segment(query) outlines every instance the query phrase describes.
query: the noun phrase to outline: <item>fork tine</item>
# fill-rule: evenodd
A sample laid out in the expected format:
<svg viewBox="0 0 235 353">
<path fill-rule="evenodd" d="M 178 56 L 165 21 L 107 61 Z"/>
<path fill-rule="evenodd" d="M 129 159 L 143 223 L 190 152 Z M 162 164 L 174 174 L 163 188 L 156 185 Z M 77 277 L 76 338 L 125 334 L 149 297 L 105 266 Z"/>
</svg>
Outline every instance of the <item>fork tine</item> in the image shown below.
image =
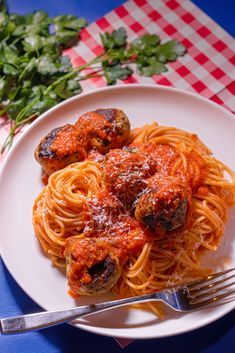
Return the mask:
<svg viewBox="0 0 235 353">
<path fill-rule="evenodd" d="M 200 294 L 200 293 L 197 295 L 192 295 L 191 291 L 190 293 L 189 291 L 189 298 L 193 298 L 191 299 L 196 300 L 204 298 L 209 297 L 213 294 L 220 292 L 223 290 L 232 286 L 235 285 L 235 281 L 230 283 L 229 283 L 223 286 L 218 287 L 210 291 L 204 292 Z"/>
<path fill-rule="evenodd" d="M 194 301 L 190 301 L 189 304 L 190 304 L 192 309 L 198 309 L 204 306 L 208 305 L 224 298 L 228 297 L 234 293 L 235 293 L 235 289 L 230 291 L 229 291 L 215 297 L 207 299 L 207 300 L 192 302 Z"/>
<path fill-rule="evenodd" d="M 230 272 L 235 271 L 235 268 L 231 268 L 231 269 L 224 271 L 219 272 L 208 276 L 202 279 L 197 280 L 193 282 L 185 284 L 186 285 L 188 289 L 190 289 L 197 285 L 198 284 L 203 284 L 208 282 L 209 281 L 213 280 L 213 279 L 224 275 Z"/>
<path fill-rule="evenodd" d="M 224 282 L 229 280 L 230 279 L 235 278 L 235 272 L 233 275 L 228 277 L 224 277 L 224 278 L 218 281 L 214 281 L 212 282 L 210 281 L 205 282 L 204 280 L 202 284 L 204 286 L 200 286 L 201 281 L 199 284 L 200 285 L 196 287 L 192 287 L 192 288 L 188 290 L 190 290 L 190 294 L 193 294 L 191 295 L 196 296 L 199 290 L 201 294 L 201 292 L 219 285 L 219 284 L 224 283 Z M 204 285 L 208 282 L 210 283 L 206 285 Z"/>
</svg>

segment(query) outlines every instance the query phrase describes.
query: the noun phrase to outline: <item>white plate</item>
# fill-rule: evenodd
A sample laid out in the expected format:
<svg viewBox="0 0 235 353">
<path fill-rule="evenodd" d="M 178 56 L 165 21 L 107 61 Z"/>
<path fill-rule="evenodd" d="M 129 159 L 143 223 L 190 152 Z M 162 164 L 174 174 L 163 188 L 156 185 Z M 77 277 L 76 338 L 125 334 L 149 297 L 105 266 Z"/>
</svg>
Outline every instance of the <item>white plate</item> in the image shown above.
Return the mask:
<svg viewBox="0 0 235 353">
<path fill-rule="evenodd" d="M 74 97 L 60 104 L 46 113 L 33 123 L 18 141 L 5 160 L 0 181 L 0 205 L 1 253 L 4 261 L 14 278 L 29 296 L 42 307 L 46 309 L 54 309 L 74 306 L 75 302 L 67 293 L 67 287 L 65 275 L 52 266 L 50 260 L 42 254 L 38 241 L 34 235 L 31 219 L 32 206 L 36 196 L 42 188 L 41 179 L 41 168 L 34 159 L 33 153 L 36 146 L 42 137 L 55 127 L 68 123 L 74 123 L 82 113 L 98 108 L 111 107 L 116 107 L 124 110 L 130 119 L 133 127 L 156 121 L 161 124 L 173 126 L 197 133 L 219 159 L 235 170 L 235 163 L 234 155 L 235 147 L 235 121 L 232 114 L 213 103 L 194 94 L 170 88 L 146 85 L 126 85 L 101 89 L 93 92 Z M 158 320 L 154 315 L 140 310 L 123 308 L 79 320 L 78 327 L 95 333 L 112 336 L 130 338 L 153 338 L 173 335 L 192 330 L 205 325 L 219 318 L 233 309 L 235 304 L 228 304 L 184 315 L 173 315 L 162 321 Z M 235 242 L 232 238 L 235 227 L 234 209 L 227 224 L 224 238 L 220 249 L 211 258 L 210 263 L 214 268 L 217 262 L 225 261 L 228 266 L 235 263 Z M 94 302 L 96 298 L 90 299 L 82 298 L 81 304 Z"/>
</svg>

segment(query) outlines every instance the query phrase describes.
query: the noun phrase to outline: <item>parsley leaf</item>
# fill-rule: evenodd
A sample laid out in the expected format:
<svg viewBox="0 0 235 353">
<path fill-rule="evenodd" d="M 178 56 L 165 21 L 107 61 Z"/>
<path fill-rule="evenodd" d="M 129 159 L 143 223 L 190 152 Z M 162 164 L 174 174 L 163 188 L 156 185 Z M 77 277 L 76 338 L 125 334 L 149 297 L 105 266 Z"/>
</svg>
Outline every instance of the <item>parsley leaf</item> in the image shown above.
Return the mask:
<svg viewBox="0 0 235 353">
<path fill-rule="evenodd" d="M 111 49 L 116 49 L 126 46 L 126 41 L 127 37 L 126 30 L 122 27 L 117 30 L 113 31 L 112 34 L 107 33 L 101 34 L 100 33 L 102 43 L 104 47 L 106 50 Z"/>
<path fill-rule="evenodd" d="M 55 99 L 48 95 L 41 97 L 40 101 L 34 104 L 31 109 L 30 112 L 31 115 L 36 113 L 36 114 L 40 113 L 41 114 L 46 111 L 52 107 L 59 102 Z"/>
<path fill-rule="evenodd" d="M 75 44 L 77 40 L 77 33 L 78 32 L 64 29 L 56 32 L 56 39 L 59 45 L 60 45 L 64 48 L 67 48 L 72 46 L 75 45 Z"/>
<path fill-rule="evenodd" d="M 136 53 L 146 53 L 146 51 L 148 51 L 152 49 L 155 49 L 156 47 L 160 42 L 160 37 L 154 34 L 144 34 L 144 35 L 140 37 L 133 41 L 131 45 L 131 49 Z"/>
<path fill-rule="evenodd" d="M 53 75 L 58 72 L 58 69 L 56 64 L 52 57 L 47 54 L 45 54 L 40 57 L 38 61 L 37 71 L 42 75 Z"/>
<path fill-rule="evenodd" d="M 4 62 L 14 64 L 18 61 L 18 54 L 16 48 L 12 45 L 7 45 L 7 44 L 3 42 L 1 43 L 0 44 L 0 60 L 3 64 Z"/>
<path fill-rule="evenodd" d="M 0 77 L 0 100 L 3 101 L 5 100 L 7 96 L 7 92 L 9 84 L 9 78 L 7 79 L 4 77 Z"/>
<path fill-rule="evenodd" d="M 38 50 L 42 48 L 44 43 L 40 36 L 36 34 L 32 34 L 30 35 L 25 37 L 23 42 L 24 50 L 29 53 L 34 52 L 38 52 Z"/>
<path fill-rule="evenodd" d="M 3 40 L 3 39 L 6 40 L 10 37 L 15 27 L 15 24 L 11 21 L 6 13 L 2 12 L 0 12 L 0 39 Z"/>
<path fill-rule="evenodd" d="M 30 78 L 32 79 L 32 75 L 35 73 L 38 61 L 34 56 L 31 60 L 30 58 L 29 61 L 23 62 L 21 65 L 21 69 L 22 69 L 21 73 L 19 77 L 19 82 Z M 23 84 L 23 85 L 28 82 L 26 81 L 24 81 Z M 30 85 L 31 87 L 31 84 Z"/>
<path fill-rule="evenodd" d="M 139 74 L 145 76 L 150 77 L 156 74 L 160 74 L 167 71 L 167 69 L 165 65 L 157 60 L 158 59 L 154 57 L 150 57 L 147 61 L 147 64 L 144 66 L 140 64 L 137 65 L 138 70 Z"/>
<path fill-rule="evenodd" d="M 3 73 L 6 75 L 17 76 L 18 74 L 18 70 L 16 66 L 12 64 L 8 63 L 5 63 L 3 66 Z"/>
<path fill-rule="evenodd" d="M 48 19 L 48 14 L 46 12 L 39 10 L 41 11 L 38 11 L 34 12 L 31 18 L 31 23 L 34 24 L 40 24 L 44 23 L 45 25 L 45 22 L 48 23 L 47 21 Z"/>
<path fill-rule="evenodd" d="M 82 92 L 82 88 L 78 81 L 74 79 L 71 79 L 67 81 L 67 86 L 66 84 L 67 91 L 68 89 L 71 93 L 71 96 L 78 94 Z"/>
<path fill-rule="evenodd" d="M 157 49 L 157 57 L 160 62 L 174 61 L 175 60 L 180 56 L 184 55 L 186 51 L 186 48 L 176 40 L 172 40 L 162 44 L 160 44 Z"/>
<path fill-rule="evenodd" d="M 145 34 L 132 42 L 129 50 L 132 55 L 134 55 L 138 70 L 139 74 L 150 77 L 156 74 L 160 74 L 167 71 L 166 63 L 168 62 L 176 60 L 178 57 L 184 55 L 186 51 L 186 48 L 176 40 L 171 40 L 162 44 L 160 42 L 160 37 L 154 34 Z"/>
<path fill-rule="evenodd" d="M 133 70 L 127 66 L 121 66 L 121 64 L 117 63 L 109 63 L 108 61 L 104 61 L 103 60 L 102 65 L 104 71 L 104 75 L 106 79 L 108 85 L 111 85 L 116 84 L 116 83 L 118 79 L 123 80 L 125 79 L 133 73 Z"/>
<path fill-rule="evenodd" d="M 10 119 L 15 120 L 22 109 L 25 107 L 26 103 L 26 99 L 27 98 L 23 97 L 19 99 L 11 103 L 11 104 L 7 109 L 7 114 L 12 118 Z"/>
<path fill-rule="evenodd" d="M 62 15 L 54 18 L 53 21 L 55 25 L 55 32 L 65 29 L 73 30 L 77 32 L 86 26 L 87 23 L 85 19 L 81 18 L 77 18 L 76 16 L 72 15 Z"/>
<path fill-rule="evenodd" d="M 59 44 L 65 48 L 65 47 L 69 47 L 73 45 L 76 42 L 78 34 L 79 34 L 80 30 L 86 26 L 86 20 L 82 18 L 77 18 L 76 16 L 70 15 L 62 15 L 54 18 L 53 21 L 55 29 L 56 38 Z"/>
</svg>

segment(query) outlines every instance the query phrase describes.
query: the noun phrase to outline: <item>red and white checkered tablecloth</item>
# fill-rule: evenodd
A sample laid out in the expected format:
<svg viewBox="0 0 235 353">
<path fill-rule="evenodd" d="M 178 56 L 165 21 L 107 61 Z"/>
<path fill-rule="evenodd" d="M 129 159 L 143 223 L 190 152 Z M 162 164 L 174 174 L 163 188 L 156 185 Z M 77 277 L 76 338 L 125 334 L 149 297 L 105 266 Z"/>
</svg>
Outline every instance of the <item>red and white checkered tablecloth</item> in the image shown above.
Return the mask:
<svg viewBox="0 0 235 353">
<path fill-rule="evenodd" d="M 156 75 L 152 78 L 142 77 L 137 74 L 118 84 L 129 83 L 152 83 L 170 86 L 195 92 L 223 106 L 235 113 L 235 40 L 217 24 L 189 0 L 130 0 L 83 30 L 81 34 L 81 40 L 78 45 L 64 52 L 71 57 L 74 66 L 86 63 L 102 52 L 99 33 L 103 31 L 111 31 L 122 26 L 126 27 L 129 42 L 146 32 L 158 34 L 162 40 L 176 39 L 187 47 L 187 55 L 168 65 L 169 71 L 160 75 Z M 84 91 L 104 86 L 106 81 L 102 78 L 95 78 L 82 83 Z M 0 130 L 0 146 L 7 134 L 10 124 L 5 124 Z M 124 346 L 130 341 L 120 340 L 119 345 Z"/>
<path fill-rule="evenodd" d="M 130 0 L 124 4 L 89 26 L 82 33 L 82 43 L 66 52 L 72 59 L 75 66 L 83 63 L 91 59 L 102 52 L 102 48 L 100 45 L 99 33 L 102 31 L 111 31 L 124 25 L 127 30 L 129 42 L 133 40 L 145 32 L 158 34 L 162 40 L 176 39 L 183 43 L 187 48 L 188 52 L 185 56 L 170 64 L 170 68 L 168 72 L 151 78 L 143 77 L 135 73 L 125 83 L 141 82 L 142 83 L 155 83 L 175 87 L 192 91 L 200 94 L 208 98 L 218 95 L 235 80 L 235 40 L 217 24 L 191 2 L 187 0 L 171 0 L 167 1 L 161 0 Z M 91 88 L 104 86 L 105 82 L 103 78 L 97 78 L 83 84 L 85 91 Z M 235 101 L 224 95 L 220 97 L 230 110 L 235 110 Z M 234 93 L 234 87 L 233 89 L 226 93 Z"/>
</svg>

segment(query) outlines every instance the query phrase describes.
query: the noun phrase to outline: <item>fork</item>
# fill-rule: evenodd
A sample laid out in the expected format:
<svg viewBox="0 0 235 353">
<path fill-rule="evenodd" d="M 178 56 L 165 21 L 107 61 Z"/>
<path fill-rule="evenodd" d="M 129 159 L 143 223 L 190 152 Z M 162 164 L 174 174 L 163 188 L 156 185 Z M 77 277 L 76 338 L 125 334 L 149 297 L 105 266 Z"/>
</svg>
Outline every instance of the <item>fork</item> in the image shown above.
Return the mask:
<svg viewBox="0 0 235 353">
<path fill-rule="evenodd" d="M 227 297 L 235 293 L 235 267 L 227 270 L 210 275 L 200 280 L 185 284 L 179 287 L 174 287 L 161 292 L 157 292 L 149 294 L 133 297 L 77 307 L 53 311 L 47 311 L 14 317 L 4 318 L 0 320 L 0 330 L 2 334 L 8 334 L 21 333 L 33 330 L 37 330 L 73 320 L 83 316 L 127 305 L 148 302 L 158 301 L 163 302 L 174 310 L 181 312 L 186 312 L 196 310 Z"/>
</svg>

